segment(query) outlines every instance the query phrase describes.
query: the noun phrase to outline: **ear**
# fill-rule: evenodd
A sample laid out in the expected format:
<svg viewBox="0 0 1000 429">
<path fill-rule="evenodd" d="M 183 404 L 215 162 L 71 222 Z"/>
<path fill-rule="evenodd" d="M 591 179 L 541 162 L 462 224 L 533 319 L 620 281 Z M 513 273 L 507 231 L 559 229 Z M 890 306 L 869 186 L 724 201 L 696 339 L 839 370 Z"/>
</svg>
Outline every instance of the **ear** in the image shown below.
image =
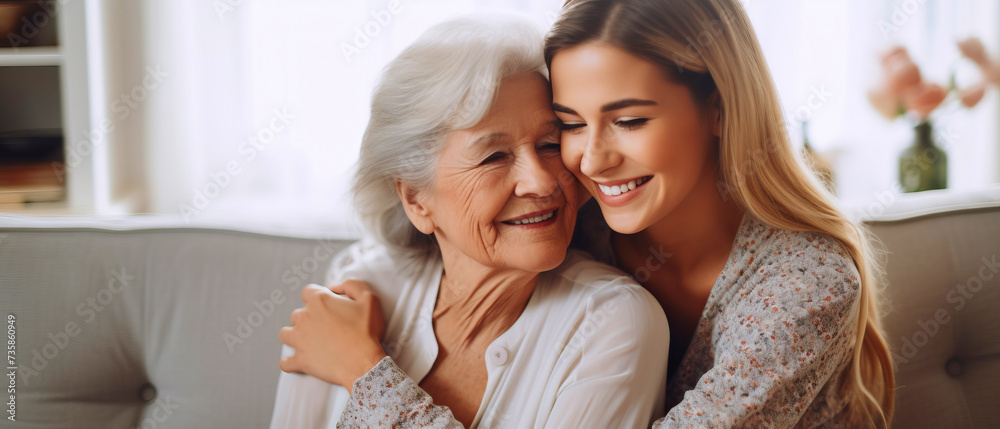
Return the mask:
<svg viewBox="0 0 1000 429">
<path fill-rule="evenodd" d="M 722 129 L 722 113 L 721 98 L 717 89 L 710 97 L 708 101 L 708 116 L 713 134 L 717 137 L 721 137 Z"/>
<path fill-rule="evenodd" d="M 397 192 L 401 200 L 404 210 L 412 224 L 420 231 L 425 234 L 431 234 L 435 231 L 435 226 L 431 217 L 431 213 L 421 200 L 419 193 L 413 188 L 405 184 L 401 181 L 397 180 L 395 184 Z"/>
</svg>

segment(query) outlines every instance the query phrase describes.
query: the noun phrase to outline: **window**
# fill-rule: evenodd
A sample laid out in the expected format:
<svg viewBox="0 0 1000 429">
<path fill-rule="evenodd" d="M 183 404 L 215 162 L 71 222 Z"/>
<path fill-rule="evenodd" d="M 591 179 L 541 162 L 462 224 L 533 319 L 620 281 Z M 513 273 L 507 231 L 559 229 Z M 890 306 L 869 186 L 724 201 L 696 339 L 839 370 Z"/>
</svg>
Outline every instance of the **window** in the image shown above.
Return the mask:
<svg viewBox="0 0 1000 429">
<path fill-rule="evenodd" d="M 102 49 L 93 49 L 90 68 L 103 74 L 102 86 L 91 88 L 94 126 L 106 119 L 116 126 L 107 136 L 108 158 L 93 165 L 108 165 L 109 189 L 94 191 L 110 200 L 96 207 L 112 207 L 121 202 L 127 212 L 180 213 L 187 219 L 256 219 L 269 222 L 345 227 L 352 217 L 347 193 L 359 144 L 367 122 L 370 96 L 383 66 L 427 28 L 439 22 L 470 13 L 519 12 L 547 28 L 555 18 L 563 0 L 536 1 L 522 0 L 372 0 L 368 1 L 182 0 L 166 2 L 138 2 L 113 6 L 101 3 L 88 24 L 89 36 Z M 754 24 L 778 89 L 793 142 L 801 142 L 800 118 L 810 121 L 810 140 L 819 152 L 835 153 L 838 193 L 844 201 L 863 203 L 895 189 L 897 154 L 912 140 L 913 130 L 904 120 L 889 122 L 876 114 L 865 94 L 878 76 L 878 51 L 896 42 L 907 46 L 927 78 L 945 84 L 953 68 L 963 84 L 976 77 L 969 64 L 959 61 L 954 41 L 970 34 L 981 38 L 995 58 L 1000 50 L 1000 4 L 990 0 L 778 1 L 748 0 L 744 3 Z M 960 110 L 953 104 L 941 108 L 934 126 L 954 139 L 945 143 L 950 161 L 950 187 L 964 190 L 1000 181 L 1000 139 L 997 89 L 993 87 L 975 110 Z M 143 86 L 143 99 L 122 100 Z M 145 88 L 151 75 L 163 79 L 153 88 Z"/>
</svg>

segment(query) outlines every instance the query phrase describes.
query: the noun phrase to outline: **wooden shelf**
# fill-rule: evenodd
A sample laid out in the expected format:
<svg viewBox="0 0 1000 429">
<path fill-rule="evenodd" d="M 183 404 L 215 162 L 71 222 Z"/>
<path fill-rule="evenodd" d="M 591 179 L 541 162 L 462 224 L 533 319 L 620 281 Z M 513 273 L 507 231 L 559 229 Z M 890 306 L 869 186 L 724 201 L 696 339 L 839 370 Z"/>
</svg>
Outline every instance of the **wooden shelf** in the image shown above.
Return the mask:
<svg viewBox="0 0 1000 429">
<path fill-rule="evenodd" d="M 29 215 L 61 215 L 84 214 L 73 211 L 65 201 L 55 201 L 53 202 L 40 202 L 18 203 L 0 203 L 0 214 L 7 213 Z"/>
<path fill-rule="evenodd" d="M 89 1 L 60 1 L 57 14 L 50 16 L 47 24 L 39 26 L 39 32 L 19 47 L 0 47 L 0 95 L 7 104 L 0 104 L 0 133 L 42 129 L 79 130 L 89 130 L 95 127 L 90 111 L 90 92 L 91 78 L 88 72 L 87 27 L 89 20 L 96 19 L 99 8 Z M 53 174 L 52 162 L 61 162 L 66 146 L 65 141 L 59 157 L 18 155 L 10 151 L 0 154 L 0 158 L 8 158 L 7 153 L 13 153 L 19 159 L 0 159 L 0 212 L 39 214 L 55 214 L 85 212 L 94 208 L 94 156 L 103 156 L 102 147 L 95 146 L 91 154 L 79 157 L 73 169 L 63 177 Z M 24 0 L 25 5 L 43 2 L 56 3 L 52 0 Z"/>
<path fill-rule="evenodd" d="M 59 47 L 55 46 L 43 46 L 41 47 L 7 48 L 0 48 L 0 67 L 7 66 L 58 66 L 63 64 L 63 55 Z"/>
<path fill-rule="evenodd" d="M 51 16 L 50 22 L 40 28 L 38 34 L 19 47 L 0 47 L 0 97 L 6 104 L 0 103 L 0 132 L 34 129 L 61 129 L 67 136 L 63 151 L 69 147 L 70 135 L 97 129 L 107 118 L 103 102 L 97 103 L 93 98 L 101 87 L 101 76 L 91 74 L 89 65 L 92 58 L 99 58 L 101 46 L 88 44 L 89 28 L 99 29 L 100 21 L 108 7 L 99 1 L 21 0 L 25 5 L 47 2 L 59 12 Z M 119 208 L 107 200 L 111 189 L 105 169 L 108 147 L 96 144 L 86 153 L 75 153 L 74 166 L 58 183 L 0 184 L 6 195 L 0 196 L 0 212 L 43 213 L 95 213 Z M 0 163 L 10 165 L 16 161 L 11 159 L 0 159 Z M 38 202 L 58 198 L 62 201 Z M 10 172 L 9 167 L 3 167 L 3 173 Z M 7 34 L 0 34 L 0 38 L 7 39 Z M 0 0 L 1 5 L 11 0 Z"/>
<path fill-rule="evenodd" d="M 59 174 L 53 167 L 51 162 L 37 162 L 0 165 L 0 205 L 21 205 L 34 202 L 51 202 L 65 200 L 65 185 L 61 182 Z"/>
</svg>

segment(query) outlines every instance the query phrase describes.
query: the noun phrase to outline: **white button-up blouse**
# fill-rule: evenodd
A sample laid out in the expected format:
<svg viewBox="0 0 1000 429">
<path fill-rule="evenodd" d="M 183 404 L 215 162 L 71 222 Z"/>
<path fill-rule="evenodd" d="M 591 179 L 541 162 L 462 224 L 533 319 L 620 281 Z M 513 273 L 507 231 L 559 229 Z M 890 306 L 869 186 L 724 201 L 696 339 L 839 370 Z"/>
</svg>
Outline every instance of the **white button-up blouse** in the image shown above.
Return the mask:
<svg viewBox="0 0 1000 429">
<path fill-rule="evenodd" d="M 585 253 L 570 249 L 564 262 L 554 270 L 540 274 L 534 290 L 522 314 L 511 327 L 488 346 L 484 359 L 488 375 L 487 386 L 472 427 L 491 428 L 617 427 L 646 427 L 663 413 L 669 331 L 662 309 L 651 295 L 623 272 L 590 259 Z M 280 374 L 271 428 L 331 428 L 337 426 L 369 425 L 376 427 L 431 424 L 435 413 L 407 414 L 399 405 L 425 401 L 429 407 L 433 400 L 420 389 L 385 389 L 387 383 L 420 383 L 432 367 L 439 353 L 432 320 L 443 268 L 440 258 L 420 259 L 400 255 L 381 245 L 366 241 L 354 244 L 336 258 L 328 276 L 328 284 L 338 284 L 350 278 L 368 282 L 379 296 L 387 322 L 383 345 L 388 357 L 355 383 L 353 395 L 345 389 L 303 374 Z M 445 407 L 435 407 L 441 418 L 454 419 Z M 397 391 L 416 395 L 411 398 L 392 397 Z M 292 355 L 293 350 L 285 345 L 282 356 Z M 409 415 L 421 421 L 407 421 Z"/>
</svg>

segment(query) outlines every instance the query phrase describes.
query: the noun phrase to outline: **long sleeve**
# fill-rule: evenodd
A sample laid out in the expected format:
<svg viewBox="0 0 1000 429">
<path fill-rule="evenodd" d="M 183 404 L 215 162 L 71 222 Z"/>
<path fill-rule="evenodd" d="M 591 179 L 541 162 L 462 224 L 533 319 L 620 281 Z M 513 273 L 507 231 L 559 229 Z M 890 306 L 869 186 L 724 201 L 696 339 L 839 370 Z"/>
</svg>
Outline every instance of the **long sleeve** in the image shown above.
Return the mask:
<svg viewBox="0 0 1000 429">
<path fill-rule="evenodd" d="M 581 327 L 565 347 L 564 353 L 575 357 L 566 360 L 572 369 L 566 371 L 567 380 L 559 384 L 554 403 L 542 404 L 537 419 L 532 426 L 537 428 L 576 427 L 647 427 L 656 416 L 662 415 L 669 341 L 669 331 L 664 313 L 654 299 L 639 288 L 613 287 L 603 291 L 591 302 Z M 384 358 L 374 369 L 356 382 L 339 427 L 358 428 L 377 423 L 381 427 L 422 427 L 448 429 L 463 427 L 446 407 L 433 404 L 433 399 L 388 358 Z M 491 424 L 506 427 L 510 421 L 521 416 L 499 414 L 491 416 Z M 581 353 L 575 354 L 573 348 L 580 348 Z M 520 421 L 519 427 L 529 422 Z"/>
<path fill-rule="evenodd" d="M 448 407 L 434 405 L 431 397 L 387 356 L 362 377 L 355 381 L 350 398 L 338 424 L 337 428 L 365 428 L 375 425 L 379 427 L 414 427 L 455 429 L 464 427 L 456 420 Z"/>
<path fill-rule="evenodd" d="M 826 410 L 838 410 L 844 404 L 826 403 L 829 398 L 818 396 L 822 388 L 831 388 L 830 381 L 847 365 L 854 346 L 856 329 L 854 322 L 858 303 L 859 285 L 854 268 L 843 258 L 832 256 L 819 265 L 780 264 L 759 269 L 763 281 L 737 290 L 735 299 L 724 306 L 713 330 L 716 343 L 713 365 L 697 381 L 695 386 L 684 386 L 683 400 L 654 425 L 654 429 L 706 427 L 808 427 L 818 422 L 803 421 L 803 415 L 816 401 Z M 828 419 L 832 416 L 813 415 L 818 419 Z"/>
</svg>

